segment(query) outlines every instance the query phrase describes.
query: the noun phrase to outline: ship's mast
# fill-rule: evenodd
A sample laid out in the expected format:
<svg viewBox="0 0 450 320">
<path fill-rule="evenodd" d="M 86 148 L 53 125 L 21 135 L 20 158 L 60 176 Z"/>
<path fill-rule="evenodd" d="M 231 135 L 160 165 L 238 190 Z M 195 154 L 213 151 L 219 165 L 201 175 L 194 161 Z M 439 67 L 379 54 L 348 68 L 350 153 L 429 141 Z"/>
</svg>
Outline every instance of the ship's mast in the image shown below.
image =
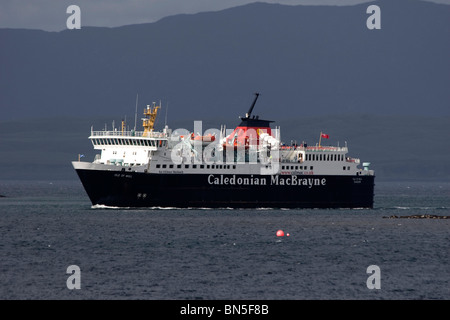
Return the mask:
<svg viewBox="0 0 450 320">
<path fill-rule="evenodd" d="M 136 99 L 135 114 L 135 118 L 134 131 L 136 131 L 137 118 L 137 114 L 138 100 L 138 94 L 136 95 Z"/>
</svg>

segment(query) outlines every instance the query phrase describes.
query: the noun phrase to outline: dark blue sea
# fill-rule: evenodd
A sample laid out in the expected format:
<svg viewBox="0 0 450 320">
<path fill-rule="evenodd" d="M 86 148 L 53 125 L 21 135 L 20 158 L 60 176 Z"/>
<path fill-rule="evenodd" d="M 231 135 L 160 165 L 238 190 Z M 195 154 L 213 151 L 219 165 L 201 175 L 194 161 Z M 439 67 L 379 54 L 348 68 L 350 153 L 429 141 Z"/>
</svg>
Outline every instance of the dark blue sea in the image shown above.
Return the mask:
<svg viewBox="0 0 450 320">
<path fill-rule="evenodd" d="M 228 300 L 268 300 L 427 299 L 450 300 L 450 219 L 407 219 L 399 216 L 450 216 L 450 182 L 376 182 L 375 209 L 247 210 L 121 209 L 93 208 L 79 181 L 0 181 L 0 219 L 0 299 L 30 299 L 34 300 L 61 299 Z M 79 268 L 77 280 L 81 289 L 68 289 L 68 280 L 73 274 L 66 269 L 73 264 Z M 369 288 L 367 279 L 376 275 L 380 288 Z M 366 270 L 373 265 L 379 268 L 378 274 Z M 276 232 L 281 229 L 285 232 L 285 237 L 277 237 Z"/>
</svg>

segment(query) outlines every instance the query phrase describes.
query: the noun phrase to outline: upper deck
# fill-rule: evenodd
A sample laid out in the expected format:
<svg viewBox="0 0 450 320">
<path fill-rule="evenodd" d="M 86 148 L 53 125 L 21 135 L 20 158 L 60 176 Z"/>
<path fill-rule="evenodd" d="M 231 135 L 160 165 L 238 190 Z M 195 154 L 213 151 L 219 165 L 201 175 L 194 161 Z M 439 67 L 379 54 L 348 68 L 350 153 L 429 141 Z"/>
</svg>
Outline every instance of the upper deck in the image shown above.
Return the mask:
<svg viewBox="0 0 450 320">
<path fill-rule="evenodd" d="M 105 138 L 112 137 L 135 137 L 133 138 L 139 137 L 154 139 L 167 138 L 169 133 L 165 132 L 155 132 L 133 131 L 135 130 L 127 131 L 116 130 L 112 131 L 95 131 L 91 130 L 91 134 L 90 139 L 94 138 L 105 137 Z"/>
</svg>

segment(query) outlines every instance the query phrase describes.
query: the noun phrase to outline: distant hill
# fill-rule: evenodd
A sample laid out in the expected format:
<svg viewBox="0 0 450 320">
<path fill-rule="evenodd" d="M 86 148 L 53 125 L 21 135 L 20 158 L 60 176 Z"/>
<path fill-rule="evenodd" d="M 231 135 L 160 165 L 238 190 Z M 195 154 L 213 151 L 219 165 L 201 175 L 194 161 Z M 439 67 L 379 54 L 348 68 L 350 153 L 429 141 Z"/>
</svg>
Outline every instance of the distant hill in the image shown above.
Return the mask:
<svg viewBox="0 0 450 320">
<path fill-rule="evenodd" d="M 253 98 L 252 93 L 259 90 L 263 98 L 257 112 L 271 119 L 333 114 L 450 115 L 450 61 L 450 6 L 411 0 L 381 0 L 373 3 L 381 8 L 381 30 L 369 30 L 366 26 L 368 3 L 351 6 L 295 6 L 255 3 L 221 11 L 168 17 L 157 22 L 113 28 L 84 27 L 80 30 L 53 32 L 17 29 L 0 29 L 0 119 L 7 120 L 40 117 L 67 116 L 104 116 L 112 113 L 133 116 L 136 96 L 139 92 L 139 108 L 159 99 L 169 106 L 170 119 L 199 119 L 209 115 L 228 117 L 243 114 Z"/>
</svg>

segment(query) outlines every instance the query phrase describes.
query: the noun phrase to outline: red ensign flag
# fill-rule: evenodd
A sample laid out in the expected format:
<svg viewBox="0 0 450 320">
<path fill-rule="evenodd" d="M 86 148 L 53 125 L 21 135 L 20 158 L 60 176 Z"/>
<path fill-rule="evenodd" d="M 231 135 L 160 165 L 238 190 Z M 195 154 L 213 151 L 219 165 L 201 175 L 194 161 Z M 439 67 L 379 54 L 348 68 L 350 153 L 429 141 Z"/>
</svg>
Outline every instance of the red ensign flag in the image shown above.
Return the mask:
<svg viewBox="0 0 450 320">
<path fill-rule="evenodd" d="M 328 139 L 329 137 L 329 135 L 327 134 L 322 133 L 321 136 L 323 138 L 324 138 Z"/>
</svg>

